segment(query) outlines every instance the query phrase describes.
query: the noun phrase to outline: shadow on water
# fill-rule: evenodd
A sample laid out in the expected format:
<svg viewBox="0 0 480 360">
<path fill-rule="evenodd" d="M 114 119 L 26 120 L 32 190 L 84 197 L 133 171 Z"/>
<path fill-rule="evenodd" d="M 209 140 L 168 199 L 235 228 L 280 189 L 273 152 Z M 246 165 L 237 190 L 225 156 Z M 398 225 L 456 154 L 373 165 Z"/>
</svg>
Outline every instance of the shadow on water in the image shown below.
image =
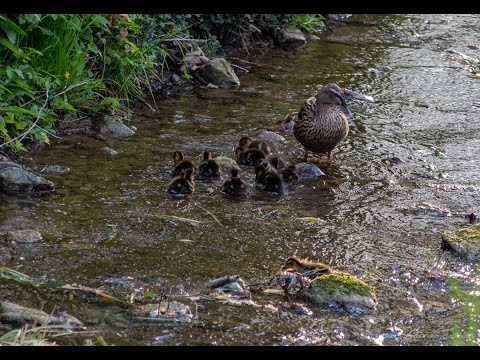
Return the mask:
<svg viewBox="0 0 480 360">
<path fill-rule="evenodd" d="M 1 198 L 0 229 L 37 228 L 45 239 L 39 244 L 18 244 L 8 265 L 55 286 L 75 283 L 103 289 L 120 297 L 142 298 L 146 290 L 159 294 L 201 293 L 209 279 L 238 273 L 248 283 L 264 283 L 277 274 L 286 257 L 293 255 L 318 259 L 370 281 L 374 278 L 380 304 L 374 315 L 358 316 L 316 309 L 312 316 L 293 314 L 281 297 L 255 294 L 257 301 L 277 310 L 248 306 L 238 307 L 203 301 L 198 308 L 198 320 L 187 323 L 148 322 L 137 318 L 124 308 L 95 300 L 75 299 L 69 302 L 64 292 L 30 295 L 24 305 L 41 307 L 47 298 L 84 321 L 91 330 L 99 331 L 109 344 L 202 345 L 276 345 L 330 344 L 351 345 L 449 345 L 453 326 L 465 320 L 461 307 L 455 305 L 445 280 L 451 276 L 471 285 L 477 283 L 477 264 L 441 251 L 439 232 L 466 224 L 465 218 L 432 216 L 415 210 L 417 204 L 428 203 L 450 209 L 454 213 L 478 212 L 479 182 L 478 138 L 480 109 L 477 98 L 479 82 L 463 65 L 448 58 L 445 51 L 450 49 L 479 57 L 471 27 L 480 28 L 480 17 L 465 15 L 355 16 L 331 26 L 317 41 L 292 51 L 274 50 L 250 60 L 268 65 L 255 67 L 241 77 L 242 87 L 232 90 L 200 88 L 183 96 L 160 100 L 158 113 L 138 110 L 131 124 L 139 129 L 133 138 L 105 143 L 88 137 L 71 137 L 79 146 L 69 148 L 53 146 L 34 156 L 33 164 L 53 164 L 71 167 L 70 173 L 44 175 L 56 184 L 58 189 L 50 198 Z M 251 186 L 246 198 L 230 199 L 221 194 L 222 183 L 197 183 L 195 194 L 178 199 L 165 192 L 173 165 L 172 151 L 179 150 L 198 165 L 206 148 L 216 156 L 232 156 L 240 136 L 254 136 L 261 130 L 272 130 L 276 121 L 288 113 L 296 114 L 303 102 L 322 85 L 332 82 L 375 97 L 375 104 L 351 103 L 350 135 L 334 150 L 334 164 L 321 169 L 328 175 L 322 179 L 300 183 L 282 196 L 271 196 L 255 188 L 252 168 L 241 167 L 241 175 Z M 291 134 L 284 134 L 286 141 L 273 144 L 291 163 L 301 162 L 303 150 Z M 1 292 L 18 299 L 27 295 L 26 289 L 13 290 L 2 283 Z M 106 145 L 120 151 L 116 157 L 104 155 L 98 150 Z M 301 217 L 320 218 L 318 222 L 301 221 Z M 394 337 L 388 329 L 401 328 Z"/>
</svg>

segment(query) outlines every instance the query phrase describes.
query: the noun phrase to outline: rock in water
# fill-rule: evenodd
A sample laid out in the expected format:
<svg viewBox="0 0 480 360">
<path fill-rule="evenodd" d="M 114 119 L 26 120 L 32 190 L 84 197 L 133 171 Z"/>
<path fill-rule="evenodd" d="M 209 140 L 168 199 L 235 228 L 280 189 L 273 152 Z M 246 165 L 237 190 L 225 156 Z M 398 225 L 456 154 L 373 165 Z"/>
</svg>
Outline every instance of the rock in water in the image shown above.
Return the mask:
<svg viewBox="0 0 480 360">
<path fill-rule="evenodd" d="M 293 43 L 302 44 L 306 43 L 306 38 L 302 31 L 296 27 L 287 27 L 279 30 L 277 34 L 277 40 L 279 44 L 291 44 Z"/>
<path fill-rule="evenodd" d="M 373 312 L 376 308 L 377 302 L 377 298 L 374 289 L 363 281 L 345 273 L 339 273 L 320 276 L 312 280 L 308 289 L 305 294 L 306 297 L 317 304 L 344 308 L 347 312 L 358 314 L 364 314 Z"/>
<path fill-rule="evenodd" d="M 96 121 L 95 125 L 95 129 L 99 134 L 113 137 L 120 138 L 132 136 L 136 133 L 134 130 L 128 127 L 115 117 L 111 115 L 105 115 Z"/>
<path fill-rule="evenodd" d="M 313 164 L 305 162 L 303 162 L 296 165 L 295 168 L 300 180 L 304 180 L 315 179 L 320 178 L 325 175 L 318 167 Z"/>
<path fill-rule="evenodd" d="M 13 241 L 21 243 L 33 243 L 38 242 L 42 240 L 42 236 L 40 232 L 36 230 L 32 229 L 25 229 L 21 230 L 10 230 L 6 235 L 6 239 L 9 241 Z"/>
<path fill-rule="evenodd" d="M 2 162 L 0 165 L 0 191 L 4 190 L 5 193 L 10 193 L 31 192 L 40 194 L 51 193 L 54 189 L 54 184 L 47 180 L 30 172 L 20 165 L 9 162 Z"/>
<path fill-rule="evenodd" d="M 464 256 L 470 258 L 479 258 L 480 254 L 480 225 L 476 225 L 469 227 L 461 228 L 455 231 L 444 231 L 442 234 L 442 248 L 445 250 L 452 250 L 459 255 Z"/>
<path fill-rule="evenodd" d="M 205 81 L 223 88 L 228 88 L 234 86 L 239 86 L 240 82 L 237 76 L 232 68 L 228 62 L 223 58 L 215 58 L 210 60 L 208 64 L 204 66 L 201 72 L 201 75 Z"/>
</svg>

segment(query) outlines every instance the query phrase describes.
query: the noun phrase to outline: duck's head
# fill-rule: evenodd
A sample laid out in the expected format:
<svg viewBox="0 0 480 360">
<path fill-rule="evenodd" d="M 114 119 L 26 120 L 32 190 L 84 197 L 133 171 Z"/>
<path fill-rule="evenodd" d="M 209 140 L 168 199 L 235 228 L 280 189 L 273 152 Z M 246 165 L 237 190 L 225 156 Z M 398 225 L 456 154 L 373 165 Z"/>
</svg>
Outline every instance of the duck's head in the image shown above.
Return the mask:
<svg viewBox="0 0 480 360">
<path fill-rule="evenodd" d="M 264 175 L 267 171 L 271 171 L 272 169 L 270 162 L 264 161 L 263 162 L 256 166 L 255 169 L 255 173 L 256 177 L 260 177 Z"/>
<path fill-rule="evenodd" d="M 251 138 L 247 137 L 242 137 L 239 142 L 239 146 L 241 147 L 248 148 L 252 143 L 253 142 Z"/>
<path fill-rule="evenodd" d="M 240 159 L 245 149 L 241 146 L 240 146 L 235 149 L 235 154 L 237 158 L 237 160 Z"/>
<path fill-rule="evenodd" d="M 350 99 L 357 100 L 365 102 L 373 102 L 373 98 L 353 91 L 348 89 L 344 89 L 340 88 L 337 84 L 328 84 L 320 89 L 316 96 L 317 107 L 317 111 L 321 111 L 322 105 L 335 105 L 340 107 L 343 112 L 348 116 L 346 117 L 350 117 L 353 115 L 348 108 L 346 103 L 346 99 Z"/>
<path fill-rule="evenodd" d="M 211 160 L 212 158 L 211 152 L 209 151 L 204 151 L 203 154 L 203 159 L 206 160 Z"/>
<path fill-rule="evenodd" d="M 175 151 L 173 157 L 175 162 L 178 162 L 184 160 L 184 156 L 182 152 L 179 151 Z"/>
<path fill-rule="evenodd" d="M 293 271 L 294 271 L 301 267 L 301 260 L 296 257 L 289 257 L 286 261 L 284 266 L 283 266 L 282 270 Z"/>
</svg>

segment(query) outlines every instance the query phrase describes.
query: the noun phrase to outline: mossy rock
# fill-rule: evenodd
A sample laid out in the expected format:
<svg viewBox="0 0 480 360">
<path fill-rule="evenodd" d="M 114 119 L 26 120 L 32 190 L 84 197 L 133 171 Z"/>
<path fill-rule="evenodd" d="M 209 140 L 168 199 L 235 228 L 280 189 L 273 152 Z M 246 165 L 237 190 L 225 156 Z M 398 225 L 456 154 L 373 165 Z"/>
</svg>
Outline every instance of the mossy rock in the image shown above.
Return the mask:
<svg viewBox="0 0 480 360">
<path fill-rule="evenodd" d="M 224 88 L 228 88 L 234 86 L 239 86 L 240 82 L 237 76 L 232 68 L 228 62 L 223 58 L 215 58 L 210 60 L 208 64 L 203 67 L 201 74 L 205 81 L 217 86 Z"/>
<path fill-rule="evenodd" d="M 312 281 L 306 295 L 310 300 L 317 304 L 343 308 L 351 313 L 361 314 L 370 313 L 375 310 L 377 303 L 377 298 L 374 288 L 370 286 L 361 280 L 351 275 L 344 273 L 336 273 L 334 274 L 324 275 L 316 278 Z"/>
<path fill-rule="evenodd" d="M 240 168 L 235 160 L 229 157 L 225 156 L 217 156 L 219 157 L 215 157 L 214 160 L 218 161 L 222 167 L 223 172 L 228 174 L 233 168 L 239 170 L 240 170 Z"/>
<path fill-rule="evenodd" d="M 461 228 L 455 231 L 444 231 L 442 234 L 442 248 L 446 250 L 452 250 L 456 253 L 462 256 L 465 256 L 469 258 L 480 258 L 480 224 L 478 225 L 474 225 L 470 227 Z"/>
</svg>

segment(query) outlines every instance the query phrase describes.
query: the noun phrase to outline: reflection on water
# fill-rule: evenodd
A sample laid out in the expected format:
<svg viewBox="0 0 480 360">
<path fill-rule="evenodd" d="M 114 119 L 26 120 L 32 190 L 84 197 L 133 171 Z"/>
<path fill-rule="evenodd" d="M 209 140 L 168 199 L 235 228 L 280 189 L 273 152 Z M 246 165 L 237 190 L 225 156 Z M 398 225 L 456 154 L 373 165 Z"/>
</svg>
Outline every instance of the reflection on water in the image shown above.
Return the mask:
<svg viewBox="0 0 480 360">
<path fill-rule="evenodd" d="M 256 301 L 278 307 L 278 311 L 245 306 L 241 308 L 206 302 L 198 308 L 199 320 L 189 323 L 149 323 L 132 317 L 126 310 L 96 302 L 78 301 L 70 303 L 60 295 L 49 295 L 53 301 L 87 323 L 90 329 L 100 331 L 108 344 L 203 344 L 234 345 L 242 344 L 449 345 L 453 326 L 465 322 L 463 306 L 453 303 L 446 281 L 451 276 L 466 284 L 477 284 L 478 265 L 440 250 L 440 232 L 467 224 L 467 220 L 459 216 L 439 217 L 415 211 L 416 205 L 425 202 L 459 214 L 479 211 L 479 130 L 478 81 L 463 64 L 447 57 L 447 49 L 479 57 L 477 39 L 480 17 L 472 15 L 357 16 L 331 26 L 318 41 L 291 52 L 275 49 L 251 60 L 268 65 L 255 67 L 241 77 L 242 86 L 238 90 L 200 89 L 181 97 L 160 100 L 158 113 L 139 110 L 131 123 L 139 130 L 133 139 L 105 143 L 92 138 L 76 137 L 71 139 L 82 144 L 74 148 L 52 147 L 34 156 L 34 164 L 53 164 L 71 167 L 71 173 L 44 175 L 59 188 L 50 198 L 30 199 L 2 198 L 0 228 L 34 227 L 44 235 L 43 244 L 16 247 L 10 266 L 59 286 L 72 283 L 101 288 L 123 297 L 151 290 L 157 294 L 184 291 L 193 295 L 203 290 L 208 279 L 237 273 L 250 284 L 268 281 L 278 272 L 285 258 L 292 255 L 318 259 L 370 281 L 376 286 L 380 306 L 373 315 L 359 316 L 316 310 L 311 317 L 291 313 L 283 299 L 255 293 Z M 165 192 L 173 166 L 172 151 L 179 150 L 198 165 L 205 149 L 214 154 L 233 157 L 240 136 L 255 136 L 260 130 L 271 129 L 286 113 L 296 114 L 303 102 L 322 85 L 331 82 L 374 97 L 375 104 L 351 102 L 350 135 L 337 147 L 331 167 L 321 166 L 327 177 L 298 184 L 281 197 L 271 196 L 255 188 L 252 168 L 242 167 L 241 176 L 252 185 L 246 198 L 232 199 L 222 196 L 222 182 L 197 183 L 194 195 L 176 199 Z M 291 134 L 285 134 L 286 141 L 273 143 L 291 164 L 302 161 L 303 150 Z M 116 157 L 105 156 L 98 150 L 106 145 L 120 152 Z M 24 305 L 39 306 L 46 300 L 39 295 Z M 299 217 L 317 217 L 325 222 L 302 222 Z M 195 221 L 175 221 L 163 215 L 175 216 Z M 127 284 L 117 279 L 134 279 Z"/>
</svg>

